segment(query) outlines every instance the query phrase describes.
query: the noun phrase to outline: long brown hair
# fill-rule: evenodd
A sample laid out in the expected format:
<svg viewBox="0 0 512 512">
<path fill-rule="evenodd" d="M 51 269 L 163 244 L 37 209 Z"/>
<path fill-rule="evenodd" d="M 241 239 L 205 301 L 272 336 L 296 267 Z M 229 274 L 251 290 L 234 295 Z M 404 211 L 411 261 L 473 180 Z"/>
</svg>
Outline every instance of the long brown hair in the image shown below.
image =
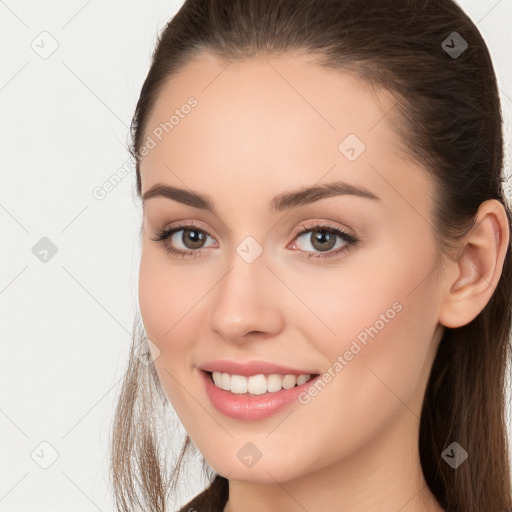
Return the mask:
<svg viewBox="0 0 512 512">
<path fill-rule="evenodd" d="M 488 49 L 476 26 L 453 0 L 187 0 L 161 33 L 133 116 L 130 151 L 137 161 L 137 193 L 142 195 L 138 162 L 150 112 L 164 84 L 197 55 L 209 53 L 231 60 L 249 59 L 258 53 L 276 54 L 299 49 L 320 57 L 319 65 L 354 71 L 369 84 L 386 88 L 398 99 L 392 113 L 398 121 L 393 124 L 410 155 L 429 170 L 437 187 L 434 207 L 435 227 L 440 240 L 439 249 L 446 252 L 471 226 L 480 203 L 495 198 L 505 206 L 510 230 L 512 214 L 504 193 L 502 117 L 496 77 Z M 445 328 L 426 388 L 420 422 L 419 450 L 422 470 L 432 493 L 447 512 L 494 512 L 512 510 L 511 485 L 505 409 L 507 364 L 510 360 L 512 277 L 511 247 L 509 243 L 500 280 L 489 302 L 475 319 L 461 328 Z M 114 417 L 111 448 L 111 474 L 117 510 L 127 512 L 138 508 L 164 512 L 174 496 L 185 453 L 196 450 L 188 437 L 169 475 L 164 446 L 178 430 L 167 427 L 173 422 L 171 412 L 153 365 L 143 362 L 149 350 L 140 321 L 135 326 L 128 366 Z M 211 483 L 202 510 L 227 502 L 228 480 L 212 471 L 202 458 L 205 475 Z M 440 458 L 443 450 L 455 440 L 470 453 L 467 461 L 454 470 Z M 457 46 L 457 50 L 468 46 L 458 55 L 449 51 Z"/>
</svg>

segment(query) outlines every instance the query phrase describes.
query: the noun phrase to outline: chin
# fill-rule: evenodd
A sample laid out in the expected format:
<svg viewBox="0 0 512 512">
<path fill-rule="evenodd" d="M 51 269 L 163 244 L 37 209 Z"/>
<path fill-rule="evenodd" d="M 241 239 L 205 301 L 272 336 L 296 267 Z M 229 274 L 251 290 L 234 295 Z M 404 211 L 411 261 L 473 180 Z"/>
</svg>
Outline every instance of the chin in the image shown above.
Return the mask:
<svg viewBox="0 0 512 512">
<path fill-rule="evenodd" d="M 207 461 L 216 472 L 229 480 L 256 483 L 275 483 L 276 481 L 283 482 L 299 477 L 302 473 L 300 468 L 295 467 L 293 461 L 273 460 L 272 456 L 268 456 L 266 461 L 264 461 L 264 456 L 250 467 L 246 467 L 244 463 L 239 460 L 235 452 L 233 460 L 222 456 L 222 460 Z M 295 471 L 290 471 L 290 467 L 294 467 Z"/>
</svg>

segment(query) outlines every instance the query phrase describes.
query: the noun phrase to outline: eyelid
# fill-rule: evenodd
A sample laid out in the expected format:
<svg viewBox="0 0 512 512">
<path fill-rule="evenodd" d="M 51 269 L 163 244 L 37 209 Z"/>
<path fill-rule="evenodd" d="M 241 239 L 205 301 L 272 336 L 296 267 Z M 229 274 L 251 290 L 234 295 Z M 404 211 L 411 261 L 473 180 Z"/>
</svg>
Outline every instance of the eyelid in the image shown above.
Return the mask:
<svg viewBox="0 0 512 512">
<path fill-rule="evenodd" d="M 301 257 L 324 259 L 334 258 L 340 256 L 358 245 L 360 241 L 359 237 L 349 232 L 353 230 L 333 224 L 329 221 L 314 220 L 301 223 L 293 232 L 292 237 L 292 242 L 298 237 L 310 231 L 319 231 L 324 230 L 332 233 L 345 242 L 344 246 L 334 251 L 331 250 L 322 252 L 298 250 L 294 248 L 294 252 L 298 252 Z M 167 240 L 177 232 L 194 228 L 203 233 L 217 243 L 217 239 L 209 233 L 209 229 L 202 228 L 196 221 L 190 220 L 186 220 L 173 223 L 157 231 L 156 238 L 152 238 L 153 241 L 160 242 L 168 252 L 180 257 L 200 257 L 204 251 L 212 247 L 193 249 L 177 249 L 168 245 Z"/>
<path fill-rule="evenodd" d="M 360 244 L 360 239 L 357 235 L 349 233 L 354 231 L 332 224 L 329 222 L 316 220 L 301 224 L 294 232 L 293 239 L 294 240 L 308 233 L 316 231 L 325 231 L 334 235 L 343 241 L 343 246 L 333 250 L 324 251 L 324 252 L 307 251 L 300 249 L 297 252 L 299 253 L 299 257 L 305 257 L 309 259 L 314 258 L 322 260 L 327 260 L 331 258 L 335 259 L 340 257 Z"/>
<path fill-rule="evenodd" d="M 317 220 L 305 221 L 303 222 L 293 230 L 291 236 L 293 240 L 304 231 L 323 227 L 327 229 L 338 230 L 343 232 L 349 236 L 356 237 L 355 233 L 349 228 L 343 225 L 341 226 L 335 224 L 329 220 L 315 219 Z M 210 228 L 203 227 L 202 224 L 194 220 L 185 220 L 181 221 L 176 221 L 176 223 L 171 223 L 166 225 L 162 228 L 155 230 L 160 232 L 174 230 L 181 228 L 195 227 L 202 231 L 215 241 L 218 243 L 218 236 L 210 234 Z"/>
<path fill-rule="evenodd" d="M 292 232 L 293 239 L 305 231 L 313 230 L 316 228 L 317 230 L 322 228 L 329 229 L 335 231 L 340 231 L 344 233 L 348 236 L 355 238 L 356 236 L 354 232 L 350 229 L 344 226 L 337 225 L 332 222 L 328 220 L 316 220 L 303 222 Z"/>
<path fill-rule="evenodd" d="M 172 223 L 165 225 L 162 229 L 158 229 L 159 232 L 177 231 L 181 229 L 185 229 L 193 227 L 203 232 L 217 243 L 219 238 L 211 234 L 210 228 L 206 228 L 201 225 L 198 221 L 190 220 L 185 220 L 183 221 L 177 221 L 176 223 Z"/>
</svg>

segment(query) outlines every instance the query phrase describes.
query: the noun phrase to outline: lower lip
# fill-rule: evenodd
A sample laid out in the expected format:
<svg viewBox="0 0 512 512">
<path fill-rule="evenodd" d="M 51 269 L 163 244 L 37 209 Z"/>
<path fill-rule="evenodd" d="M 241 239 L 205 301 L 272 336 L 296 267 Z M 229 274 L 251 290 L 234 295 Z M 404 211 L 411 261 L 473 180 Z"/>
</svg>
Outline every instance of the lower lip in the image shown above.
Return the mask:
<svg viewBox="0 0 512 512">
<path fill-rule="evenodd" d="M 210 373 L 203 370 L 199 370 L 204 381 L 207 395 L 215 408 L 220 412 L 228 417 L 240 420 L 258 420 L 266 418 L 280 411 L 293 402 L 298 400 L 298 395 L 308 389 L 320 376 L 315 377 L 303 384 L 289 389 L 285 389 L 275 392 L 270 392 L 260 395 L 235 394 L 217 387 L 212 381 Z"/>
</svg>

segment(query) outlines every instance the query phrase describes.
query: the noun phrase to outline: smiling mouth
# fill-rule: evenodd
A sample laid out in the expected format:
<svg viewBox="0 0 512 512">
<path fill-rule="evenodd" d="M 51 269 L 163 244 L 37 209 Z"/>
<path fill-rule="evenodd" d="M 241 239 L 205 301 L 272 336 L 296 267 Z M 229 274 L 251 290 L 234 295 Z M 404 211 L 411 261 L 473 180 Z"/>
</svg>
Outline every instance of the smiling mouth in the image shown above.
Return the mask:
<svg viewBox="0 0 512 512">
<path fill-rule="evenodd" d="M 250 396 L 256 396 L 268 393 L 274 393 L 300 386 L 313 379 L 319 376 L 319 374 L 303 374 L 299 375 L 283 374 L 257 374 L 249 377 L 245 376 L 216 371 L 212 372 L 203 370 L 209 377 L 212 383 L 218 388 L 234 394 Z"/>
</svg>

